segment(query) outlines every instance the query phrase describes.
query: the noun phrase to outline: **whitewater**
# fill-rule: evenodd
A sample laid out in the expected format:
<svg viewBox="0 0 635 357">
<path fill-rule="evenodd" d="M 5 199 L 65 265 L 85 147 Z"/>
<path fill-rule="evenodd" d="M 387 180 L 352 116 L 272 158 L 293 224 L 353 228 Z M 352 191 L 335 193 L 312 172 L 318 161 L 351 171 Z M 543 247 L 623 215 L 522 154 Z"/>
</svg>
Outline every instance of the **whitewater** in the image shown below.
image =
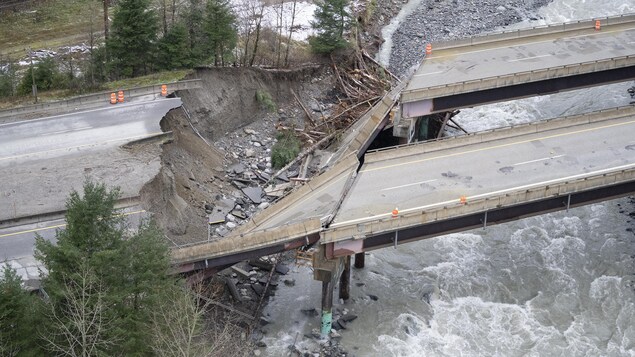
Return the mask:
<svg viewBox="0 0 635 357">
<path fill-rule="evenodd" d="M 635 236 L 634 232 L 635 205 L 631 197 L 534 217 L 505 224 L 435 238 L 371 252 L 366 256 L 366 268 L 352 271 L 351 300 L 335 304 L 335 309 L 346 310 L 359 316 L 342 335 L 341 343 L 353 356 L 635 356 Z M 611 85 L 466 109 L 455 118 L 470 132 L 630 104 L 626 89 L 633 83 L 619 83 Z M 266 354 L 273 356 L 287 355 L 291 344 L 301 345 L 308 343 L 302 336 L 319 326 L 318 318 L 308 319 L 301 314 L 300 309 L 320 306 L 321 283 L 313 280 L 310 268 L 295 267 L 289 277 L 297 281 L 294 287 L 281 286 L 265 310 L 265 314 L 273 321 L 264 340 L 268 346 Z M 635 12 L 635 2 L 622 0 L 556 0 L 537 11 L 537 20 L 525 21 L 508 28 L 517 28 L 624 14 Z M 390 56 L 384 52 L 380 56 L 385 62 Z"/>
</svg>

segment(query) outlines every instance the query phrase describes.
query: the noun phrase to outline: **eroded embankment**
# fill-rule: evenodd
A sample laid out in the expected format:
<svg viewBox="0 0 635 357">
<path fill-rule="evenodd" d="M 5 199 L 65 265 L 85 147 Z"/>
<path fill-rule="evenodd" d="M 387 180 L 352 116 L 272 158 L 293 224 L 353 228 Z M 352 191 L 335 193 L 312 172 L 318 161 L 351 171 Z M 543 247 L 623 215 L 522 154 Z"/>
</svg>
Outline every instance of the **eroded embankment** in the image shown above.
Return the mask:
<svg viewBox="0 0 635 357">
<path fill-rule="evenodd" d="M 247 197 L 235 179 L 236 165 L 243 171 L 241 178 L 244 184 L 244 173 L 253 173 L 255 180 L 246 182 L 247 187 L 262 184 L 262 177 L 271 173 L 270 150 L 275 141 L 276 125 L 302 126 L 304 113 L 299 108 L 291 91 L 296 93 L 307 106 L 315 106 L 316 99 L 326 95 L 334 87 L 327 67 L 313 66 L 295 70 L 265 70 L 254 68 L 198 68 L 193 76 L 203 80 L 203 89 L 179 92 L 184 107 L 170 111 L 162 121 L 163 131 L 173 131 L 173 140 L 162 146 L 160 173 L 142 189 L 141 196 L 144 208 L 151 212 L 170 240 L 177 245 L 203 241 L 208 238 L 208 214 L 215 211 L 221 201 L 239 216 L 236 220 L 212 227 L 211 236 L 222 235 L 246 219 L 273 199 L 262 194 L 262 202 Z M 256 91 L 265 91 L 270 94 L 278 109 L 270 113 L 256 98 Z"/>
</svg>

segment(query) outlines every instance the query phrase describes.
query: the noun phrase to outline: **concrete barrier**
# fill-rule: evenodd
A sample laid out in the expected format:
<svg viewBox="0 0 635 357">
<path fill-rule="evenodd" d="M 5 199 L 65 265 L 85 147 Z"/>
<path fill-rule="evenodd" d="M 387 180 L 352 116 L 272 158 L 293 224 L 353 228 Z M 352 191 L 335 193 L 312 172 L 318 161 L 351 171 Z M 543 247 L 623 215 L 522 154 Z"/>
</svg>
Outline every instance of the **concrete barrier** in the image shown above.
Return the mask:
<svg viewBox="0 0 635 357">
<path fill-rule="evenodd" d="M 212 259 L 216 257 L 225 256 L 248 251 L 252 251 L 279 244 L 291 241 L 296 238 L 319 232 L 322 227 L 319 219 L 315 218 L 292 224 L 280 226 L 266 230 L 246 233 L 224 238 L 214 241 L 181 248 L 174 248 L 172 251 L 172 263 L 176 265 L 180 265 L 207 259 Z"/>
<path fill-rule="evenodd" d="M 234 236 L 257 230 L 269 220 L 303 199 L 312 192 L 318 190 L 324 185 L 333 179 L 343 174 L 350 175 L 358 167 L 359 161 L 353 152 L 336 164 L 336 165 L 325 172 L 312 179 L 269 207 L 254 216 L 249 222 L 238 229 L 232 232 L 231 236 Z"/>
<path fill-rule="evenodd" d="M 336 162 L 341 158 L 347 156 L 352 153 L 357 153 L 358 159 L 364 154 L 366 149 L 375 137 L 383 120 L 389 113 L 398 100 L 401 92 L 408 82 L 404 81 L 394 88 L 388 93 L 370 109 L 349 129 L 347 134 L 341 142 L 339 148 L 331 161 Z"/>
<path fill-rule="evenodd" d="M 488 43 L 516 39 L 555 33 L 559 33 L 584 29 L 593 29 L 595 25 L 595 20 L 600 20 L 602 27 L 627 23 L 635 21 L 635 14 L 628 14 L 594 19 L 539 26 L 523 29 L 508 31 L 495 32 L 467 38 L 433 43 L 433 50 L 449 49 L 453 48 L 471 46 Z"/>
<path fill-rule="evenodd" d="M 59 210 L 57 211 L 37 214 L 17 217 L 0 221 L 0 229 L 3 229 L 23 225 L 41 223 L 64 218 L 66 210 Z M 132 196 L 119 199 L 115 204 L 115 208 L 119 209 L 139 204 L 140 200 L 140 196 Z"/>
<path fill-rule="evenodd" d="M 110 96 L 113 91 L 109 91 L 75 97 L 65 100 L 43 103 L 10 109 L 0 110 L 0 118 L 4 118 L 21 115 L 46 111 L 52 111 L 80 107 L 87 105 L 98 103 L 102 103 L 106 104 L 110 102 Z M 161 90 L 161 85 L 154 85 L 127 89 L 123 90 L 126 100 L 140 96 L 154 94 L 160 94 Z M 168 92 L 173 92 L 179 90 L 184 90 L 202 88 L 202 81 L 198 79 L 167 83 L 168 88 Z"/>
</svg>

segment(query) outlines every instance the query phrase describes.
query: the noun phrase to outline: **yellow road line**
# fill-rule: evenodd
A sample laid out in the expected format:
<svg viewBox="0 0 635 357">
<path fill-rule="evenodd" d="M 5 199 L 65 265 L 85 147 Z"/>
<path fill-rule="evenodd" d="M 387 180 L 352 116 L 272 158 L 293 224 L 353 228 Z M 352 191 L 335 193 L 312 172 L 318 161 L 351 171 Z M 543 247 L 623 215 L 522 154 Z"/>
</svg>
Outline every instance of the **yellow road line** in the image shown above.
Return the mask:
<svg viewBox="0 0 635 357">
<path fill-rule="evenodd" d="M 362 173 L 380 170 L 418 163 L 422 162 L 451 157 L 467 154 L 490 150 L 507 147 L 532 142 L 532 141 L 543 140 L 589 132 L 614 127 L 634 124 L 635 120 L 630 120 L 630 121 L 602 126 L 563 133 L 528 139 L 510 143 L 463 151 L 461 152 L 448 154 L 411 161 L 362 170 L 359 171 Z M 426 154 L 425 152 L 420 154 Z"/>
<path fill-rule="evenodd" d="M 66 226 L 66 222 L 62 224 L 32 229 L 22 231 L 5 234 L 0 234 L 0 238 L 12 236 L 29 233 L 47 230 L 60 228 Z M 138 211 L 127 212 L 120 214 L 116 215 L 119 216 L 127 216 L 140 213 L 147 212 L 144 210 L 136 210 Z"/>
</svg>

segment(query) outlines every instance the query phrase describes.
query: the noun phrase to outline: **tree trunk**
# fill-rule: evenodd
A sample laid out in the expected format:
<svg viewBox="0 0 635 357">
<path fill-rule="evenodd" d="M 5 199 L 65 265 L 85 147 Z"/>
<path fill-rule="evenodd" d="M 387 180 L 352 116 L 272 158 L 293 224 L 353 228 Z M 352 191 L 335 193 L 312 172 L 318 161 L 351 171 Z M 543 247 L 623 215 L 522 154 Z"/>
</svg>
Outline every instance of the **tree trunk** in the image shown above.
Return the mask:
<svg viewBox="0 0 635 357">
<path fill-rule="evenodd" d="M 167 7 L 166 0 L 164 0 L 162 1 L 163 19 L 163 36 L 165 36 L 166 35 L 168 30 L 167 21 Z"/>
<path fill-rule="evenodd" d="M 104 36 L 106 41 L 108 40 L 109 36 L 109 25 L 108 12 L 109 0 L 103 0 L 104 18 Z"/>
<path fill-rule="evenodd" d="M 280 67 L 281 51 L 282 51 L 281 46 L 282 38 L 283 16 L 284 4 L 284 0 L 281 0 L 280 5 L 280 11 L 278 15 L 277 22 L 279 27 L 278 36 L 277 57 L 276 63 L 276 67 L 279 68 Z"/>
<path fill-rule="evenodd" d="M 289 33 L 287 41 L 287 46 L 284 63 L 285 67 L 288 67 L 288 58 L 291 45 L 291 42 L 295 17 L 297 0 L 293 0 L 293 6 L 292 13 L 291 24 L 289 28 Z"/>
<path fill-rule="evenodd" d="M 264 10 L 264 4 L 260 4 L 260 12 L 257 20 L 256 27 L 256 31 L 254 43 L 254 48 L 251 59 L 249 65 L 249 66 L 253 66 L 254 64 L 255 58 L 257 54 L 260 36 L 261 24 L 263 14 Z"/>
</svg>

